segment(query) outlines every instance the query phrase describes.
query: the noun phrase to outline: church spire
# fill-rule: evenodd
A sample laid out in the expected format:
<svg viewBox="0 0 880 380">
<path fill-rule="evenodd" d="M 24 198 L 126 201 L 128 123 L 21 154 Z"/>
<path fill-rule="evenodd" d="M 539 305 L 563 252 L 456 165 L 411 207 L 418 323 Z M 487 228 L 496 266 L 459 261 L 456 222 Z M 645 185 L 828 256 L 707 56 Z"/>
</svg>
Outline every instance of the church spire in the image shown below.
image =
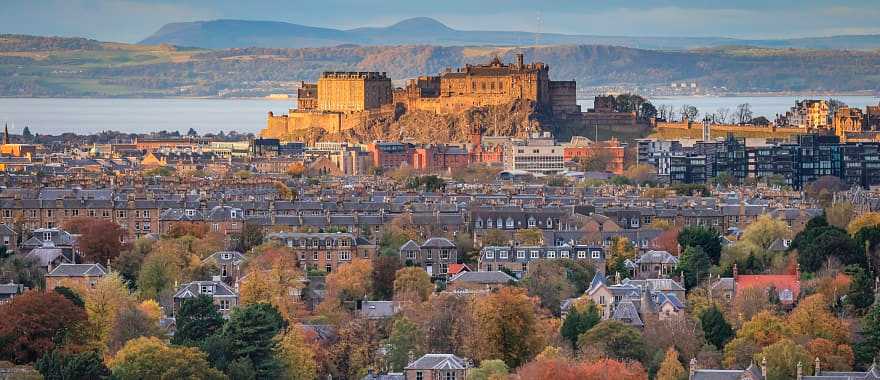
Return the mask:
<svg viewBox="0 0 880 380">
<path fill-rule="evenodd" d="M 4 145 L 9 144 L 9 137 L 8 124 L 5 124 L 3 139 L 3 143 Z"/>
</svg>

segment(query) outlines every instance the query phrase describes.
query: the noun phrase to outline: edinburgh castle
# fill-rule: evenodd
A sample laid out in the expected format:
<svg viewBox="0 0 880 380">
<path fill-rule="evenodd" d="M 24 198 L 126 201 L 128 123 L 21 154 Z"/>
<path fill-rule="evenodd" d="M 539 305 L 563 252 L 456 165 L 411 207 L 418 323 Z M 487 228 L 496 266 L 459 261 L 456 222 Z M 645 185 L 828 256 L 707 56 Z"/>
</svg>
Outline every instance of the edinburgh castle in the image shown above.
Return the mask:
<svg viewBox="0 0 880 380">
<path fill-rule="evenodd" d="M 424 76 L 408 80 L 404 87 L 394 89 L 385 72 L 324 72 L 316 83 L 303 83 L 298 91 L 297 109 L 291 109 L 288 115 L 275 115 L 269 112 L 267 128 L 260 133 L 262 137 L 288 139 L 299 138 L 314 130 L 340 138 L 358 135 L 367 139 L 388 137 L 388 129 L 405 114 L 434 115 L 423 117 L 416 127 L 437 127 L 429 124 L 444 123 L 451 127 L 469 131 L 449 134 L 450 140 L 465 140 L 469 134 L 486 132 L 493 126 L 496 134 L 511 132 L 520 134 L 526 131 L 539 129 L 549 120 L 556 124 L 561 122 L 585 126 L 591 114 L 582 112 L 577 102 L 575 81 L 550 81 L 549 66 L 541 62 L 524 63 L 523 54 L 516 54 L 514 63 L 505 64 L 497 57 L 487 64 L 466 66 L 455 70 L 448 69 L 436 76 Z M 449 119 L 470 112 L 496 109 L 492 118 L 469 115 L 460 120 Z M 515 120 L 508 118 L 514 111 L 526 114 Z M 401 135 L 412 127 L 398 126 Z M 505 130 L 498 123 L 507 123 L 511 126 Z M 362 133 L 365 128 L 380 132 Z"/>
</svg>

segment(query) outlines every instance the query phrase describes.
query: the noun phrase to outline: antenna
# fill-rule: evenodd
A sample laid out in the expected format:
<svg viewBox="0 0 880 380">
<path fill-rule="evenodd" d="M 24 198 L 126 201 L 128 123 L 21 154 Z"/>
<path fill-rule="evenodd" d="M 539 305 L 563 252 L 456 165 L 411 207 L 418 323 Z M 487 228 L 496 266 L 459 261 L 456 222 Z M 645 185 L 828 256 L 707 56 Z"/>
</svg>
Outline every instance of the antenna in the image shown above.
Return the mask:
<svg viewBox="0 0 880 380">
<path fill-rule="evenodd" d="M 537 26 L 535 34 L 535 41 L 533 49 L 534 53 L 532 59 L 533 62 L 539 62 L 538 55 L 538 47 L 540 42 L 540 38 L 542 27 L 542 15 L 540 11 L 538 11 L 536 17 Z"/>
</svg>

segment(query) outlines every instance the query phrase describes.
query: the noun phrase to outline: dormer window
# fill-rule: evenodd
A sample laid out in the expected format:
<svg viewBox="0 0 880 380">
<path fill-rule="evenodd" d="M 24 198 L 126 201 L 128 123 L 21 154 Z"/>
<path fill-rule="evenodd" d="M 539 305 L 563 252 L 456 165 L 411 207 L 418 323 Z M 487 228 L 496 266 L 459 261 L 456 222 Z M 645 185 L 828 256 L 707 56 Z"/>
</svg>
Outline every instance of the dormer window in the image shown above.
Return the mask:
<svg viewBox="0 0 880 380">
<path fill-rule="evenodd" d="M 191 217 L 195 215 L 195 210 L 189 209 L 187 210 L 186 211 L 186 215 Z"/>
<path fill-rule="evenodd" d="M 512 218 L 508 218 L 506 222 L 506 228 L 509 229 L 513 229 L 514 227 L 514 221 Z"/>
<path fill-rule="evenodd" d="M 204 284 L 200 286 L 200 293 L 203 294 L 213 294 L 213 285 L 209 284 Z"/>
<path fill-rule="evenodd" d="M 223 253 L 221 256 L 221 257 L 223 260 L 227 260 L 231 259 L 231 254 L 227 253 Z"/>
<path fill-rule="evenodd" d="M 231 210 L 231 218 L 236 219 L 238 215 L 237 210 Z"/>
<path fill-rule="evenodd" d="M 51 232 L 44 232 L 43 235 L 43 240 L 46 241 L 50 241 L 52 240 L 52 236 Z"/>
<path fill-rule="evenodd" d="M 546 227 L 549 228 L 553 228 L 553 222 L 552 218 L 548 218 L 546 222 Z"/>
<path fill-rule="evenodd" d="M 532 217 L 530 217 L 527 222 L 529 228 L 532 228 L 536 226 L 536 220 Z"/>
</svg>

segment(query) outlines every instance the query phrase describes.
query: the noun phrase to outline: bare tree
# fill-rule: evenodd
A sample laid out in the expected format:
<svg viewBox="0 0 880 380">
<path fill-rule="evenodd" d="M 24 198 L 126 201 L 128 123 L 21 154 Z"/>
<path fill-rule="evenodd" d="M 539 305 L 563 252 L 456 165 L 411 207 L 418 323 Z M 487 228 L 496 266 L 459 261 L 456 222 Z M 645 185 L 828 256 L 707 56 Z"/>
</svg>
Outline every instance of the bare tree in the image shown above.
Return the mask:
<svg viewBox="0 0 880 380">
<path fill-rule="evenodd" d="M 730 108 L 722 107 L 717 109 L 716 113 L 717 117 L 717 122 L 721 123 L 722 124 L 728 123 L 728 120 L 731 114 Z"/>
<path fill-rule="evenodd" d="M 682 119 L 687 119 L 692 121 L 696 119 L 699 114 L 699 110 L 694 106 L 685 104 L 681 106 L 679 113 L 680 112 Z"/>
<path fill-rule="evenodd" d="M 735 116 L 737 119 L 738 123 L 743 124 L 747 123 L 752 120 L 753 116 L 753 111 L 752 113 L 751 107 L 749 103 L 743 103 L 737 106 L 737 110 Z"/>
</svg>

